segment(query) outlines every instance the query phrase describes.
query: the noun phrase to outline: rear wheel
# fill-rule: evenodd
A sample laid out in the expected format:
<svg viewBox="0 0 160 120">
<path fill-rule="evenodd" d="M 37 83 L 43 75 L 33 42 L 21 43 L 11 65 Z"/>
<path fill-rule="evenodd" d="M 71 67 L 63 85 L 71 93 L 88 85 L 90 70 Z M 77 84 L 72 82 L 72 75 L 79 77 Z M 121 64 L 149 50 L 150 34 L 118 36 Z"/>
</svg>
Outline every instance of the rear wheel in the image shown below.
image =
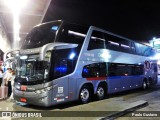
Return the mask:
<svg viewBox="0 0 160 120">
<path fill-rule="evenodd" d="M 147 89 L 147 81 L 145 80 L 143 80 L 143 86 L 142 87 L 144 90 Z"/>
<path fill-rule="evenodd" d="M 106 93 L 106 89 L 105 89 L 104 85 L 99 85 L 96 92 L 96 98 L 99 100 L 101 100 L 105 98 Z"/>
<path fill-rule="evenodd" d="M 147 88 L 150 88 L 152 79 L 150 78 L 147 83 Z"/>
<path fill-rule="evenodd" d="M 89 87 L 87 86 L 83 86 L 80 91 L 79 98 L 80 102 L 84 104 L 89 102 L 91 98 L 91 91 Z"/>
</svg>

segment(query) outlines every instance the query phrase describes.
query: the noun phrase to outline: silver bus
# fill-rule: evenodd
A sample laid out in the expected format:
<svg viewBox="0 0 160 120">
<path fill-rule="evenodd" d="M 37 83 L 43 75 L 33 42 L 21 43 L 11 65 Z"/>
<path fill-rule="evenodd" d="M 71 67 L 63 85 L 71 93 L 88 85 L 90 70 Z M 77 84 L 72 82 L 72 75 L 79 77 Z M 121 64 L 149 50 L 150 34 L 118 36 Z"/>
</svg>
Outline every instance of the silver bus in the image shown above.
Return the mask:
<svg viewBox="0 0 160 120">
<path fill-rule="evenodd" d="M 14 94 L 14 99 L 17 101 L 40 106 L 50 106 L 68 102 L 78 100 L 82 103 L 87 103 L 94 97 L 100 100 L 104 98 L 108 94 L 142 87 L 145 89 L 157 83 L 157 64 L 149 58 L 155 54 L 154 50 L 150 47 L 131 40 L 104 30 L 93 26 L 87 27 L 69 23 L 64 21 L 59 20 L 38 25 L 34 27 L 26 37 L 20 50 L 13 50 L 5 53 L 4 57 L 5 61 L 13 61 L 16 71 L 16 78 L 13 92 Z M 11 57 L 7 58 L 7 54 L 11 54 Z"/>
</svg>

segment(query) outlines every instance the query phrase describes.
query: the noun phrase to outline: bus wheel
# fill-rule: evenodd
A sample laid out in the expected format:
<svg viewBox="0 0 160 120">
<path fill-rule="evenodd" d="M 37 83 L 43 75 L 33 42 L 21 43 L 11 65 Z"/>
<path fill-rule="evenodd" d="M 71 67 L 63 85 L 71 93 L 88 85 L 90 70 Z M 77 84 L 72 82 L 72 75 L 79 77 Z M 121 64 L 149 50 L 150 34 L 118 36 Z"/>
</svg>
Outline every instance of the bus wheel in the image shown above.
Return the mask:
<svg viewBox="0 0 160 120">
<path fill-rule="evenodd" d="M 151 84 L 151 79 L 149 79 L 147 83 L 147 88 L 150 88 Z"/>
<path fill-rule="evenodd" d="M 104 86 L 100 85 L 99 85 L 96 92 L 96 96 L 98 100 L 100 100 L 104 99 L 105 95 L 106 95 L 106 91 Z"/>
<path fill-rule="evenodd" d="M 143 89 L 145 89 L 147 88 L 147 81 L 145 79 L 143 82 L 143 87 L 142 85 Z"/>
<path fill-rule="evenodd" d="M 91 97 L 91 95 L 90 88 L 86 86 L 83 86 L 81 89 L 79 96 L 79 98 L 80 102 L 84 104 L 89 102 Z"/>
</svg>

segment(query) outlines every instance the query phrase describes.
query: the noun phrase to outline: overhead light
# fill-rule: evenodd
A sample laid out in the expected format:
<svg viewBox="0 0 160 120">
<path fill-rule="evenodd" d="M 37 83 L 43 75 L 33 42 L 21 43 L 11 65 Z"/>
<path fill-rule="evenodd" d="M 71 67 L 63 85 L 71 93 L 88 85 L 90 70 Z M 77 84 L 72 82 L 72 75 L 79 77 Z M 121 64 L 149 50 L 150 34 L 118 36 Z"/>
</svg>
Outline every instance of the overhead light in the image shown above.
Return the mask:
<svg viewBox="0 0 160 120">
<path fill-rule="evenodd" d="M 26 4 L 28 0 L 4 0 L 4 1 L 7 7 L 8 6 L 10 8 L 13 14 L 13 22 L 14 36 L 13 46 L 14 48 L 18 48 L 19 46 L 18 40 L 19 41 L 20 40 L 19 37 L 19 31 L 20 27 L 19 20 L 19 14 L 21 10 Z"/>
<path fill-rule="evenodd" d="M 157 37 L 153 37 L 153 40 L 157 39 L 155 38 Z"/>
<path fill-rule="evenodd" d="M 5 4 L 13 10 L 20 10 L 22 8 L 26 5 L 28 0 L 4 0 Z M 13 11 L 13 12 L 14 12 L 15 11 Z"/>
<path fill-rule="evenodd" d="M 19 36 L 17 39 L 17 41 L 20 41 L 21 40 Z"/>
</svg>

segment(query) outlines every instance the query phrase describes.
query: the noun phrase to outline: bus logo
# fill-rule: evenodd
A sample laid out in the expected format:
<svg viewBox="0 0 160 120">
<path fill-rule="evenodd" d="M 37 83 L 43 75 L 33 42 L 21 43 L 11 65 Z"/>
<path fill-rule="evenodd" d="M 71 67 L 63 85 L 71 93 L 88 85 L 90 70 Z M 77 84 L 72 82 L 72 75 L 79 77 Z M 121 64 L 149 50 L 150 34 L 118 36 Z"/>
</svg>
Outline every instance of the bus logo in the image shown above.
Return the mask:
<svg viewBox="0 0 160 120">
<path fill-rule="evenodd" d="M 63 93 L 63 87 L 58 87 L 58 93 Z"/>
</svg>

